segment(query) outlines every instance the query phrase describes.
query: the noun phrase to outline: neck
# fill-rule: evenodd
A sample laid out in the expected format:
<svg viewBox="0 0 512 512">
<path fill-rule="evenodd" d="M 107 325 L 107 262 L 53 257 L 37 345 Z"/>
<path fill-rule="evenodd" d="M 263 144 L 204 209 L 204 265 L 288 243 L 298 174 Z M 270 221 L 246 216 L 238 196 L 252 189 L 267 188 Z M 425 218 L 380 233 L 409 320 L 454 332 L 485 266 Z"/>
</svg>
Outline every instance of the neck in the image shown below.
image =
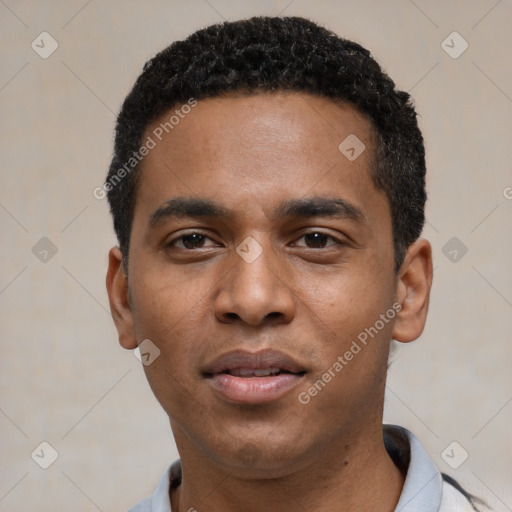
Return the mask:
<svg viewBox="0 0 512 512">
<path fill-rule="evenodd" d="M 192 449 L 181 449 L 183 477 L 181 485 L 172 496 L 172 512 L 187 512 L 207 510 L 211 512 L 233 512 L 243 510 L 254 512 L 282 511 L 335 512 L 369 512 L 377 509 L 383 512 L 394 512 L 403 486 L 404 477 L 396 467 L 386 451 L 383 443 L 381 426 L 372 432 L 344 438 L 341 442 L 328 444 L 307 461 L 287 469 L 279 468 L 279 474 L 269 469 L 259 470 L 257 476 L 240 478 L 237 470 L 221 467 L 209 458 Z"/>
</svg>

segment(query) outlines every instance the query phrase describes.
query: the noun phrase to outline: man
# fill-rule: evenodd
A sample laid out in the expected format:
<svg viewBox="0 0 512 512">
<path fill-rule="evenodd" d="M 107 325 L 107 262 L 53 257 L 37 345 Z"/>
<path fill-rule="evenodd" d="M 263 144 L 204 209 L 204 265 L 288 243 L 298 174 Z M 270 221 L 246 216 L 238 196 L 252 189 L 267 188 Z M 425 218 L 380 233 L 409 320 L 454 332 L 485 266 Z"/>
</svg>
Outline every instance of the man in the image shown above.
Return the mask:
<svg viewBox="0 0 512 512">
<path fill-rule="evenodd" d="M 257 18 L 207 27 L 172 45 L 150 60 L 126 99 L 118 118 L 114 156 L 105 185 L 120 246 L 110 250 L 107 283 L 111 309 L 123 348 L 134 349 L 140 345 L 148 382 L 169 417 L 180 458 L 163 475 L 155 493 L 131 510 L 157 512 L 306 511 L 474 511 L 478 502 L 449 477 L 442 476 L 414 436 L 398 426 L 381 426 L 390 340 L 406 343 L 419 337 L 425 324 L 432 278 L 431 245 L 419 237 L 424 223 L 425 165 L 423 141 L 408 94 L 398 90 L 366 50 L 302 18 Z"/>
</svg>

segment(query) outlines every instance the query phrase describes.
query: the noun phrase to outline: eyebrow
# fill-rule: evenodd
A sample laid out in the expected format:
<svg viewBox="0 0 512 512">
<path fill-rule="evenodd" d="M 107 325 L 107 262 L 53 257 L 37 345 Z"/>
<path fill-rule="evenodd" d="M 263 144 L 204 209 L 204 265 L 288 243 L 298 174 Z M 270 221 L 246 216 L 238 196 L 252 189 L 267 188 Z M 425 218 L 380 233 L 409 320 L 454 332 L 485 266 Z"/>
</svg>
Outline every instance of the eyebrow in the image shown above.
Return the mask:
<svg viewBox="0 0 512 512">
<path fill-rule="evenodd" d="M 276 219 L 323 217 L 328 217 L 352 220 L 361 223 L 366 217 L 362 210 L 344 199 L 340 198 L 311 197 L 307 198 L 287 200 L 280 204 L 271 216 Z M 149 228 L 155 228 L 164 221 L 174 218 L 225 218 L 234 215 L 231 211 L 214 200 L 195 198 L 176 197 L 167 201 L 150 215 L 149 222 Z"/>
<path fill-rule="evenodd" d="M 213 200 L 194 198 L 177 197 L 167 201 L 160 207 L 156 211 L 151 214 L 149 221 L 149 227 L 154 228 L 164 221 L 173 218 L 183 218 L 188 217 L 192 218 L 207 217 L 215 218 L 224 217 L 228 217 L 230 213 L 229 210 Z"/>
<path fill-rule="evenodd" d="M 278 218 L 284 218 L 297 217 L 301 218 L 318 217 L 329 217 L 352 220 L 358 222 L 362 222 L 366 217 L 362 210 L 346 200 L 341 198 L 312 197 L 304 199 L 295 199 L 286 201 L 277 208 L 275 215 Z"/>
</svg>

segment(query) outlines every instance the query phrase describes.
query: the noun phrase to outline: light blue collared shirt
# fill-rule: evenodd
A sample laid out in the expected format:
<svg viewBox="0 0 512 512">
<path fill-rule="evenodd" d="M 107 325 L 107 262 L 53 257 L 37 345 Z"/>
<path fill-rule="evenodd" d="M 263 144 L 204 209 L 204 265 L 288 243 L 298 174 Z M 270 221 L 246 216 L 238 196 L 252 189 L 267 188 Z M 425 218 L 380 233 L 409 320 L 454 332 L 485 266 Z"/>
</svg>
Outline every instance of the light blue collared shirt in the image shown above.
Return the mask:
<svg viewBox="0 0 512 512">
<path fill-rule="evenodd" d="M 409 431 L 401 427 L 390 425 L 383 425 L 383 434 L 386 446 L 397 467 L 406 467 L 406 477 L 400 498 L 394 512 L 476 512 L 470 502 L 457 490 L 443 479 L 440 472 L 432 460 L 425 451 L 416 437 Z M 154 493 L 131 509 L 129 512 L 172 512 L 170 501 L 170 488 L 179 486 L 181 482 L 181 464 L 178 459 L 164 472 Z"/>
</svg>

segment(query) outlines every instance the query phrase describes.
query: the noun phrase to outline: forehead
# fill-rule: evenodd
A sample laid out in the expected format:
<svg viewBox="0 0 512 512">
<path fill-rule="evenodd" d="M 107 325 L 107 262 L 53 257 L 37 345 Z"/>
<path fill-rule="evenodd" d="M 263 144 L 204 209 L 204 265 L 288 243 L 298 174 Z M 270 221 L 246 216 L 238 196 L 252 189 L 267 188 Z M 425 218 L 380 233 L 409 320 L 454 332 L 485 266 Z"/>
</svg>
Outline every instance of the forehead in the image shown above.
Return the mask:
<svg viewBox="0 0 512 512">
<path fill-rule="evenodd" d="M 174 196 L 206 197 L 217 200 L 250 216 L 258 209 L 263 210 L 286 199 L 295 199 L 308 196 L 342 196 L 364 209 L 372 206 L 372 196 L 383 196 L 374 186 L 370 174 L 373 159 L 372 124 L 352 106 L 308 94 L 294 93 L 259 93 L 255 95 L 236 95 L 200 100 L 195 107 L 181 110 L 179 105 L 163 115 L 147 128 L 144 138 L 151 137 L 156 143 L 143 160 L 135 212 L 145 210 L 146 214 Z"/>
</svg>

